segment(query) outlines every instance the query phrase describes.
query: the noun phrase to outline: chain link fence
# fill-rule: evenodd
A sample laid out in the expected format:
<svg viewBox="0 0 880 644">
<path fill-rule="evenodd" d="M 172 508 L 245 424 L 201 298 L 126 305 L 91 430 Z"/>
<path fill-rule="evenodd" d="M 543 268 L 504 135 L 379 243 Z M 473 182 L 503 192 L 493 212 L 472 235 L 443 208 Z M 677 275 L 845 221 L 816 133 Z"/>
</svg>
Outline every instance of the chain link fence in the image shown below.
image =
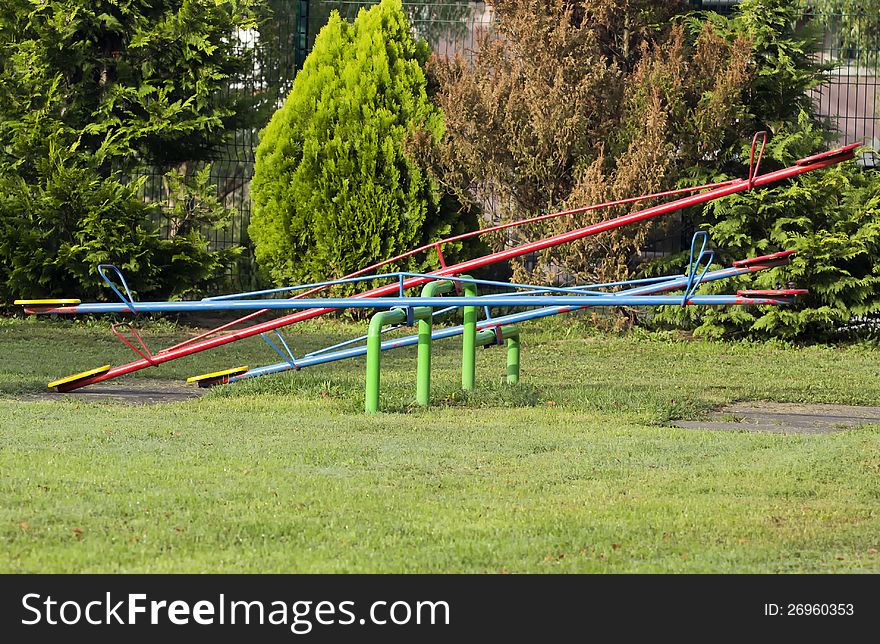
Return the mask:
<svg viewBox="0 0 880 644">
<path fill-rule="evenodd" d="M 241 36 L 242 46 L 253 50 L 253 71 L 245 83 L 245 91 L 260 97 L 258 121 L 253 128 L 235 132 L 229 143 L 219 150 L 211 161 L 212 178 L 225 205 L 233 211 L 233 218 L 225 229 L 207 232 L 214 248 L 242 245 L 246 252 L 231 278 L 242 288 L 251 288 L 258 280 L 247 230 L 251 211 L 250 186 L 259 131 L 290 91 L 296 71 L 300 68 L 318 33 L 334 9 L 346 20 L 353 20 L 360 8 L 376 4 L 377 0 L 268 0 L 268 10 L 257 30 Z M 861 142 L 880 150 L 880 91 L 878 87 L 878 62 L 880 58 L 880 0 L 799 0 L 803 5 L 804 20 L 813 19 L 825 30 L 819 60 L 836 64 L 828 82 L 814 91 L 814 98 L 819 114 L 830 119 L 839 132 L 838 144 Z M 485 2 L 442 0 L 405 0 L 404 5 L 416 35 L 425 38 L 437 55 L 461 54 L 470 59 L 478 45 L 480 36 L 491 29 L 494 19 L 493 11 Z M 693 229 L 679 218 L 652 239 L 647 250 L 654 256 L 682 250 Z M 166 196 L 162 174 L 146 171 L 145 200 L 161 200 Z M 690 0 L 693 7 L 724 12 L 732 10 L 739 0 Z M 869 153 L 865 163 L 876 167 L 879 157 Z"/>
<path fill-rule="evenodd" d="M 880 0 L 796 0 L 801 7 L 804 22 L 812 20 L 823 32 L 818 60 L 833 65 L 829 81 L 812 92 L 818 115 L 828 118 L 839 134 L 836 144 L 842 145 L 861 142 L 876 151 L 880 151 L 880 84 Z M 732 11 L 739 0 L 699 0 L 691 3 L 701 8 L 714 10 L 720 13 Z M 865 165 L 876 167 L 880 159 L 875 152 L 865 155 Z"/>
</svg>

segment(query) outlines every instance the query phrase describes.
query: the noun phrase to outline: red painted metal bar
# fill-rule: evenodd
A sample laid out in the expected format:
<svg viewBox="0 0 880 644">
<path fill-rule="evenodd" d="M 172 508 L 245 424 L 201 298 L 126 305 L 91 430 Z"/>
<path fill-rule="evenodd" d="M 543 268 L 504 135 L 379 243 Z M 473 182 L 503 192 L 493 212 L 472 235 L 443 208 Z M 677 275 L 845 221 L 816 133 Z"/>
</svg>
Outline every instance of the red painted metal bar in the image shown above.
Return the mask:
<svg viewBox="0 0 880 644">
<path fill-rule="evenodd" d="M 845 152 L 853 152 L 858 148 L 865 147 L 865 143 L 854 143 L 842 147 L 823 152 L 795 161 L 795 165 L 802 165 L 800 166 L 810 165 L 820 161 L 835 157 Z"/>
<path fill-rule="evenodd" d="M 736 294 L 743 297 L 765 297 L 788 296 L 802 295 L 810 293 L 808 289 L 775 289 L 753 290 L 738 290 Z"/>
<path fill-rule="evenodd" d="M 827 153 L 814 162 L 805 164 L 801 163 L 748 180 L 741 180 L 712 190 L 648 208 L 616 218 L 463 262 L 431 273 L 437 276 L 449 276 L 467 272 L 489 265 L 573 241 L 618 227 L 646 220 L 661 215 L 757 187 L 761 187 L 817 169 L 852 159 L 855 148 L 861 144 L 852 144 Z M 335 309 L 319 308 L 298 312 L 188 346 L 154 355 L 153 364 L 158 364 L 206 350 L 328 313 Z M 74 381 L 58 387 L 58 391 L 68 391 L 113 378 L 151 366 L 151 362 L 143 359 L 113 368 L 105 372 Z M 358 298 L 378 297 L 395 293 L 399 288 L 396 283 L 354 295 Z M 415 287 L 428 282 L 430 278 L 411 278 L 404 283 L 405 288 Z"/>
<path fill-rule="evenodd" d="M 733 262 L 733 266 L 738 267 L 745 266 L 779 258 L 788 257 L 796 253 L 796 250 L 787 250 L 771 254 L 758 257 L 744 259 Z"/>
<path fill-rule="evenodd" d="M 145 360 L 147 360 L 151 365 L 155 365 L 155 360 L 144 341 L 132 323 L 123 323 L 121 324 L 111 324 L 111 331 L 126 345 Z M 119 329 L 122 328 L 127 328 L 140 345 L 142 350 L 137 347 L 125 337 Z"/>
<path fill-rule="evenodd" d="M 447 267 L 442 251 L 442 245 L 506 229 L 566 216 L 653 199 L 693 193 L 737 183 L 741 179 L 735 179 L 715 183 L 678 189 L 592 205 L 574 209 L 547 214 L 497 225 L 464 233 L 427 244 L 345 275 L 341 279 L 346 279 L 364 275 L 400 260 L 430 249 L 435 249 L 442 269 Z M 262 309 L 217 327 L 159 352 L 164 353 L 189 345 L 267 313 L 270 309 Z M 321 286 L 293 296 L 289 299 L 298 299 L 325 290 L 329 286 Z M 460 286 L 456 284 L 457 291 Z"/>
</svg>

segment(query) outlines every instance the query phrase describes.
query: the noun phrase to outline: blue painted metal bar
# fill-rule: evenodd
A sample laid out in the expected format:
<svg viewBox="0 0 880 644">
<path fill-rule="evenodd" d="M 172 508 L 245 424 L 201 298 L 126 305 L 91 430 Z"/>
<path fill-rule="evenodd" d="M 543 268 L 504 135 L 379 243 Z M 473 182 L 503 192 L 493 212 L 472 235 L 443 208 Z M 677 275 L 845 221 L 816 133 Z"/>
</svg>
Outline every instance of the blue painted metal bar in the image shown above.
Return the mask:
<svg viewBox="0 0 880 644">
<path fill-rule="evenodd" d="M 490 320 L 485 320 L 477 322 L 477 329 L 480 330 L 505 325 L 519 323 L 587 308 L 586 306 L 558 306 L 546 307 L 497 317 Z M 366 355 L 366 347 L 362 346 L 336 352 L 305 358 L 297 362 L 300 368 L 322 364 Z M 242 374 L 230 377 L 229 382 L 233 382 L 254 377 L 287 371 L 290 367 L 285 363 L 274 364 L 252 369 Z M 381 344 L 382 351 L 416 345 L 418 341 L 418 335 L 411 335 L 405 337 L 387 341 Z M 459 336 L 463 331 L 463 325 L 457 325 L 432 332 L 432 341 Z M 677 295 L 672 301 L 676 305 L 679 301 Z"/>
<path fill-rule="evenodd" d="M 453 282 L 476 284 L 480 286 L 495 286 L 505 288 L 514 288 L 527 289 L 535 293 L 556 293 L 592 295 L 601 295 L 601 292 L 596 293 L 593 289 L 607 286 L 605 285 L 566 287 L 557 287 L 510 282 L 504 282 L 474 278 L 463 276 L 447 276 L 442 279 Z M 408 277 L 423 277 L 434 278 L 436 277 L 428 274 L 412 273 L 402 273 Z M 662 279 L 674 279 L 674 277 L 665 277 Z M 616 285 L 613 283 L 609 283 L 608 286 Z"/>
<path fill-rule="evenodd" d="M 277 335 L 284 345 L 287 351 L 287 355 L 283 352 L 280 349 L 264 332 L 259 336 L 283 359 L 293 368 L 297 368 L 297 363 L 292 353 L 280 334 Z"/>
<path fill-rule="evenodd" d="M 588 289 L 609 288 L 619 286 L 635 285 L 656 283 L 678 278 L 685 277 L 685 275 L 668 275 L 664 276 L 660 276 L 617 281 L 593 284 L 581 286 L 576 288 Z"/>
<path fill-rule="evenodd" d="M 239 299 L 256 296 L 279 294 L 294 291 L 316 289 L 330 286 L 370 281 L 386 278 L 388 279 L 397 278 L 400 274 L 396 273 L 378 274 L 374 274 L 349 278 L 344 278 L 291 286 L 222 295 L 203 298 L 201 301 L 220 301 L 234 299 Z"/>
<path fill-rule="evenodd" d="M 338 349 L 353 345 L 366 340 L 367 335 L 362 335 L 355 338 L 308 353 L 305 357 L 320 355 Z M 641 283 L 652 282 L 654 283 L 676 279 L 680 279 L 684 276 L 668 276 L 661 278 L 650 278 L 646 279 L 632 280 L 632 283 Z M 436 311 L 431 315 L 435 317 L 460 308 L 457 306 L 450 306 Z M 388 326 L 380 332 L 383 334 L 406 327 L 405 324 Z M 486 319 L 492 319 L 489 306 L 483 306 Z M 511 283 L 484 281 L 478 281 L 493 284 L 511 286 Z M 528 295 L 531 293 L 511 293 L 506 295 L 511 297 Z M 447 276 L 446 281 L 456 281 L 457 278 Z M 608 283 L 608 285 L 621 285 L 625 282 L 617 282 L 615 283 Z M 463 279 L 459 281 L 475 282 L 478 280 Z M 568 293 L 569 289 L 558 289 Z M 673 284 L 670 289 L 676 287 Z M 537 290 L 532 292 L 543 292 Z"/>
<path fill-rule="evenodd" d="M 690 248 L 687 276 L 687 281 L 681 301 L 681 306 L 686 306 L 692 296 L 696 291 L 708 271 L 715 256 L 714 251 L 707 250 L 708 242 L 708 234 L 704 231 L 696 231 L 693 236 Z M 699 254 L 695 254 L 695 250 L 698 239 L 701 243 Z M 698 271 L 704 260 L 705 258 L 705 265 L 701 273 L 698 276 Z"/>
<path fill-rule="evenodd" d="M 294 366 L 296 363 L 296 359 L 292 351 L 286 342 L 284 338 L 279 329 L 275 329 L 274 331 L 280 342 L 281 343 L 290 359 L 291 362 Z"/>
<path fill-rule="evenodd" d="M 481 321 L 477 323 L 478 330 L 516 322 L 522 322 L 576 310 L 580 307 L 548 307 L 540 309 L 497 317 L 490 321 Z M 366 346 L 360 346 L 331 353 L 303 358 L 298 362 L 298 366 L 302 368 L 366 355 Z M 264 375 L 286 371 L 290 369 L 286 362 L 252 369 L 238 376 L 230 377 L 229 382 Z M 415 345 L 418 341 L 418 335 L 413 335 L 386 341 L 381 344 L 381 351 Z M 432 341 L 459 336 L 463 331 L 463 325 L 457 325 L 432 332 Z"/>
<path fill-rule="evenodd" d="M 140 313 L 199 311 L 280 309 L 309 309 L 322 307 L 332 309 L 384 309 L 423 306 L 437 307 L 452 306 L 459 307 L 472 306 L 515 307 L 576 306 L 659 306 L 681 304 L 681 297 L 658 295 L 608 295 L 548 296 L 487 295 L 469 298 L 463 297 L 427 297 L 331 298 L 306 298 L 294 300 L 252 300 L 152 302 L 148 301 L 134 303 Z M 686 304 L 706 306 L 733 305 L 773 305 L 790 303 L 790 299 L 782 297 L 745 297 L 733 295 L 702 295 L 689 298 Z M 74 306 L 62 306 L 46 310 L 41 313 L 74 314 L 130 313 L 128 304 L 102 303 L 88 303 Z"/>
<path fill-rule="evenodd" d="M 604 283 L 592 285 L 588 288 L 610 287 L 631 284 L 642 285 L 613 295 L 620 295 L 626 294 L 635 295 L 646 293 L 655 293 L 659 290 L 673 290 L 686 286 L 688 279 L 688 274 L 680 275 L 645 278 Z M 309 353 L 307 357 L 318 355 L 355 344 L 366 339 L 365 335 Z M 717 271 L 708 276 L 704 275 L 700 281 L 709 281 L 741 274 L 742 270 L 735 268 L 730 268 Z M 513 286 L 509 283 L 448 276 L 444 279 L 452 281 L 465 281 L 488 285 Z M 301 286 L 252 292 L 251 294 L 272 293 L 290 290 L 290 288 L 310 288 L 326 282 Z M 355 278 L 350 280 L 338 280 L 332 283 L 344 283 L 372 279 L 376 276 Z M 459 307 L 448 307 L 434 313 L 435 317 Z M 383 329 L 383 333 L 402 328 L 403 324 Z M 569 292 L 583 287 L 553 289 L 565 292 Z M 491 319 L 488 306 L 484 306 L 487 319 Z M 529 293 L 514 293 L 509 296 L 523 296 Z M 384 277 L 396 277 L 398 273 L 390 273 Z M 545 287 L 536 287 L 532 285 L 523 285 L 536 289 Z M 408 273 L 409 275 L 420 276 L 424 274 Z"/>
<path fill-rule="evenodd" d="M 99 274 L 111 289 L 126 306 L 131 313 L 136 315 L 138 312 L 135 308 L 134 303 L 134 299 L 122 272 L 115 266 L 111 264 L 99 264 L 97 268 Z M 107 270 L 112 270 L 119 279 L 128 297 L 124 296 L 113 282 L 106 274 Z"/>
<path fill-rule="evenodd" d="M 400 277 L 423 277 L 438 279 L 436 275 L 422 273 L 404 272 L 375 274 L 306 284 L 202 298 L 204 302 L 242 299 L 264 295 L 272 295 L 296 291 L 313 289 L 337 285 L 384 279 L 400 279 Z M 449 276 L 443 278 L 451 281 L 473 283 L 485 286 L 496 286 L 510 288 L 525 288 L 540 292 L 580 293 L 589 294 L 598 289 L 640 284 L 656 283 L 682 277 L 680 274 L 675 276 L 662 276 L 593 284 L 574 287 L 554 287 Z"/>
</svg>

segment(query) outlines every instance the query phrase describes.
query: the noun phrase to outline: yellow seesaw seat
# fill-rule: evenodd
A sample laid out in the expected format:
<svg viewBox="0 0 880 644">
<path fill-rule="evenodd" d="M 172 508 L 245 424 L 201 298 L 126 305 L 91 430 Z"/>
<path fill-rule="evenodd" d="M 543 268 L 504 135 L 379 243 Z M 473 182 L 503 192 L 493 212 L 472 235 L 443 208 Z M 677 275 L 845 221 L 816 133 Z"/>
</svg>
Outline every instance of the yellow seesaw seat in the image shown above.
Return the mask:
<svg viewBox="0 0 880 644">
<path fill-rule="evenodd" d="M 14 300 L 13 304 L 18 305 L 27 306 L 31 305 L 36 306 L 68 306 L 81 304 L 81 299 L 20 299 L 18 300 Z"/>
<path fill-rule="evenodd" d="M 245 373 L 250 369 L 247 365 L 229 369 L 209 373 L 191 377 L 187 379 L 187 383 L 197 383 L 199 387 L 208 387 L 215 384 L 224 384 L 228 382 L 229 377 Z"/>
<path fill-rule="evenodd" d="M 79 373 L 71 375 L 61 379 L 50 382 L 47 386 L 50 388 L 56 387 L 74 382 L 78 380 L 103 373 L 110 369 L 111 365 L 107 364 L 97 368 Z"/>
</svg>

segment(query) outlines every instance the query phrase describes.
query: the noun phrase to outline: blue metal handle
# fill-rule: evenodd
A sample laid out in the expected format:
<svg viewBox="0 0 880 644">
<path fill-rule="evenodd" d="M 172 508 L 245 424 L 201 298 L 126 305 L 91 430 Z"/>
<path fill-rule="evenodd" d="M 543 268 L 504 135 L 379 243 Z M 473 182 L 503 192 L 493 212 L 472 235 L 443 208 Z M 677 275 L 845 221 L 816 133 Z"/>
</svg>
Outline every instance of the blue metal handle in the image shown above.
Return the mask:
<svg viewBox="0 0 880 644">
<path fill-rule="evenodd" d="M 100 275 L 122 302 L 127 306 L 131 313 L 136 315 L 137 311 L 134 305 L 134 299 L 128 286 L 123 274 L 116 266 L 108 264 L 99 264 L 97 269 Z M 112 270 L 119 279 L 129 299 L 124 296 L 105 272 L 106 269 Z"/>
<path fill-rule="evenodd" d="M 715 251 L 707 250 L 708 242 L 708 234 L 704 231 L 696 231 L 692 239 L 690 250 L 687 277 L 687 281 L 684 294 L 681 301 L 681 306 L 686 306 L 688 301 L 694 294 L 699 287 L 703 279 L 707 273 L 715 257 Z M 699 253 L 695 253 L 698 240 L 701 242 Z M 699 269 L 705 258 L 705 264 L 701 272 L 697 274 Z"/>
<path fill-rule="evenodd" d="M 299 366 L 293 353 L 289 347 L 281 333 L 275 328 L 275 333 L 286 352 L 286 354 L 264 333 L 259 334 L 274 351 L 294 369 L 299 371 Z"/>
</svg>

